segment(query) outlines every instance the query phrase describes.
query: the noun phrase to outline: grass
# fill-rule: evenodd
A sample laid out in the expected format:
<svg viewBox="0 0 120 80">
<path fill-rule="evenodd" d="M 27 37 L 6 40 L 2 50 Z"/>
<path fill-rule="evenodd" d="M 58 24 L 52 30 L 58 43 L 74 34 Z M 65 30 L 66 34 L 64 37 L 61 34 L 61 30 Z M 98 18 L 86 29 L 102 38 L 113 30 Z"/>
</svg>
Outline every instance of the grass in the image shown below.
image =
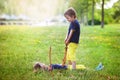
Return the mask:
<svg viewBox="0 0 120 80">
<path fill-rule="evenodd" d="M 49 48 L 49 46 L 52 46 L 52 63 L 61 63 L 63 58 L 64 52 L 64 40 L 66 32 L 68 27 L 62 26 L 54 27 L 56 26 L 48 27 L 42 27 L 16 26 L 0 26 L 0 80 L 119 80 L 120 78 L 120 67 L 119 69 L 120 61 L 120 26 L 119 24 L 116 24 L 112 25 L 105 25 L 105 29 L 101 29 L 100 26 L 90 27 L 81 27 L 81 32 L 80 43 L 76 53 L 77 55 L 77 64 L 83 64 L 88 68 L 85 70 L 77 70 L 73 71 L 69 70 L 55 70 L 52 72 L 41 71 L 35 75 L 32 71 L 33 69 L 33 65 L 36 61 L 40 61 L 46 64 L 49 64 L 48 54 Z M 104 69 L 100 71 L 94 71 L 95 67 L 100 63 L 98 62 L 102 62 L 104 66 Z"/>
</svg>

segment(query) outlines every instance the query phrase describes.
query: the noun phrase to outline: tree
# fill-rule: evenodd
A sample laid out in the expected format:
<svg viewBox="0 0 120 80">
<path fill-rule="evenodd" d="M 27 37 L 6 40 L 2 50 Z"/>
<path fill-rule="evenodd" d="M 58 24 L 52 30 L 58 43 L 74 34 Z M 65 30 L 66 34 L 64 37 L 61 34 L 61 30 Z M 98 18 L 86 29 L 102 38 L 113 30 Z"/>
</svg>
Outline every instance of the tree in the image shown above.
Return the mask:
<svg viewBox="0 0 120 80">
<path fill-rule="evenodd" d="M 102 12 L 101 19 L 101 28 L 104 28 L 104 0 L 102 0 L 102 10 L 101 14 Z"/>
<path fill-rule="evenodd" d="M 5 6 L 7 2 L 7 0 L 0 0 L 0 13 L 6 12 L 5 11 Z"/>
<path fill-rule="evenodd" d="M 71 0 L 70 3 L 70 5 L 68 5 L 74 7 L 77 11 L 79 18 L 79 20 L 80 18 L 82 23 L 84 23 L 86 22 L 86 19 L 88 23 L 88 19 L 89 17 L 89 22 L 91 22 L 90 25 L 91 23 L 93 27 L 94 25 L 94 16 L 96 3 L 100 3 L 100 0 Z M 89 16 L 88 17 L 88 15 L 89 15 Z M 86 17 L 88 18 L 85 18 Z"/>
<path fill-rule="evenodd" d="M 92 26 L 94 26 L 94 10 L 95 2 L 96 1 L 92 0 L 92 24 L 91 22 Z"/>
<path fill-rule="evenodd" d="M 97 0 L 92 0 L 92 23 L 91 23 L 93 27 L 94 25 L 94 18 L 95 8 L 95 4 L 99 1 Z"/>
<path fill-rule="evenodd" d="M 80 19 L 80 22 L 84 24 L 87 24 L 88 20 L 87 22 L 88 18 L 87 20 L 88 16 L 88 12 L 89 8 L 88 10 L 89 6 L 89 0 L 70 0 L 69 3 L 69 7 L 71 7 L 75 8 L 75 9 L 77 13 L 78 19 Z"/>
<path fill-rule="evenodd" d="M 113 8 L 114 12 L 113 16 L 112 16 L 115 21 L 115 22 L 120 23 L 120 0 L 119 0 L 114 4 L 112 10 Z"/>
</svg>

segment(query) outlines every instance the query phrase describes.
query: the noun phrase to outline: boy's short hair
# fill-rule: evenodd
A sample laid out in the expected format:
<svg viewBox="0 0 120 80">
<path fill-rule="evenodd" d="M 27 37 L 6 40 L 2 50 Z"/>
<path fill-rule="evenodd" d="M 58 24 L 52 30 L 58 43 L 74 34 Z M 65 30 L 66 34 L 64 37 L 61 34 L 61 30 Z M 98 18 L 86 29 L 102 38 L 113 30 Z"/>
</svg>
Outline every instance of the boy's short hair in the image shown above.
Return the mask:
<svg viewBox="0 0 120 80">
<path fill-rule="evenodd" d="M 76 13 L 75 9 L 71 7 L 72 8 L 69 8 L 66 12 L 65 10 L 64 16 L 67 15 L 71 17 L 74 16 L 75 19 L 76 17 Z"/>
<path fill-rule="evenodd" d="M 33 66 L 33 67 L 35 71 L 39 69 L 46 70 L 48 70 L 48 66 L 43 63 L 39 62 L 36 62 Z"/>
</svg>

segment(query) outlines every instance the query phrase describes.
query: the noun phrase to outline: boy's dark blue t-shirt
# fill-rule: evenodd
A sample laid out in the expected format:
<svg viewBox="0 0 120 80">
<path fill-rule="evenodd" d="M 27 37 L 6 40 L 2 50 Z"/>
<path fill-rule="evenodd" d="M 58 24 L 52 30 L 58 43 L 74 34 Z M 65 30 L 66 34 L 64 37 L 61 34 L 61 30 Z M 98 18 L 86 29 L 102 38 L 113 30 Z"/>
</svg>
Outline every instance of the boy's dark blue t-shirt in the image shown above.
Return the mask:
<svg viewBox="0 0 120 80">
<path fill-rule="evenodd" d="M 74 30 L 73 34 L 70 40 L 70 42 L 79 43 L 80 30 L 80 25 L 78 21 L 79 20 L 74 20 L 74 22 L 71 22 L 68 30 L 68 35 L 69 35 L 71 30 Z"/>
</svg>

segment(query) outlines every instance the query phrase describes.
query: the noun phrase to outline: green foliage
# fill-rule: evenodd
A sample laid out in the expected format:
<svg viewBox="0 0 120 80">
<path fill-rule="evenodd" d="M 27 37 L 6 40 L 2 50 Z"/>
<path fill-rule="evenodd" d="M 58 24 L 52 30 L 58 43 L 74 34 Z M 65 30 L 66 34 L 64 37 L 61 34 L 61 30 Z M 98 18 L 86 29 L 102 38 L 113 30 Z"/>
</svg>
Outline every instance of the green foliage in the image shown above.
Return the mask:
<svg viewBox="0 0 120 80">
<path fill-rule="evenodd" d="M 28 16 L 28 17 L 37 18 L 39 14 L 44 15 L 46 16 L 44 17 L 42 16 L 40 16 L 40 19 L 44 18 L 50 15 L 51 16 L 61 14 L 63 14 L 64 10 L 69 7 L 74 7 L 76 9 L 77 13 L 78 19 L 81 20 L 81 21 L 86 23 L 87 21 L 92 19 L 92 2 L 93 0 L 60 0 L 56 1 L 57 0 L 53 0 L 51 1 L 55 2 L 55 6 L 51 6 L 52 8 L 51 13 L 47 14 L 46 15 L 44 14 L 50 12 L 46 10 L 51 10 L 46 8 L 50 8 L 49 7 L 47 7 L 47 3 L 48 5 L 49 6 L 50 6 L 50 3 L 46 2 L 49 0 L 0 0 L 0 14 L 4 13 L 6 14 L 10 14 L 19 15 L 24 14 Z M 113 7 L 109 9 L 105 9 L 104 11 L 105 11 L 104 17 L 105 23 L 120 23 L 120 0 L 118 0 L 114 5 Z M 95 9 L 94 14 L 94 19 L 96 20 L 100 20 L 101 22 L 101 9 L 97 10 L 95 5 L 94 6 Z M 95 4 L 97 3 L 100 4 L 101 0 L 94 0 L 95 1 Z M 105 0 L 105 3 L 109 1 L 111 0 Z M 32 13 L 29 12 L 32 10 Z M 53 9 L 53 13 L 52 11 Z"/>
<path fill-rule="evenodd" d="M 71 0 L 69 3 L 69 7 L 72 7 L 76 9 L 77 14 L 78 18 L 81 18 L 87 11 L 89 4 L 88 0 Z"/>
<path fill-rule="evenodd" d="M 5 6 L 7 2 L 7 0 L 0 0 L 0 14 L 4 12 L 5 10 Z"/>
<path fill-rule="evenodd" d="M 112 18 L 113 10 L 111 9 L 105 9 L 105 15 L 104 13 L 105 18 L 104 18 L 106 23 L 110 24 L 108 23 L 114 23 L 114 19 Z"/>
<path fill-rule="evenodd" d="M 33 71 L 33 65 L 36 61 L 40 61 L 46 64 L 49 64 L 48 53 L 50 44 L 52 47 L 52 63 L 61 63 L 63 58 L 65 45 L 64 44 L 64 40 L 67 29 L 67 27 L 63 26 L 55 27 L 57 26 L 47 27 L 37 27 L 17 26 L 0 26 L 0 80 L 119 80 L 120 78 L 120 70 L 119 66 L 120 62 L 120 40 L 120 29 L 119 25 L 105 25 L 105 29 L 101 29 L 100 26 L 90 27 L 81 27 L 81 34 L 80 43 L 76 53 L 77 57 L 77 64 L 83 64 L 88 68 L 85 70 L 74 70 L 76 71 L 68 70 L 54 70 L 53 72 L 41 71 L 41 70 L 37 73 L 35 74 L 31 71 Z M 104 69 L 100 71 L 94 71 L 95 67 L 100 63 L 98 62 L 102 62 L 104 66 Z"/>
<path fill-rule="evenodd" d="M 94 25 L 100 25 L 101 23 L 101 21 L 99 20 L 94 19 Z M 92 20 L 89 20 L 88 23 L 88 25 L 91 25 Z"/>
<path fill-rule="evenodd" d="M 119 1 L 115 3 L 113 7 L 114 10 L 113 19 L 115 19 L 115 22 L 120 23 L 120 0 L 117 0 Z"/>
<path fill-rule="evenodd" d="M 93 0 L 85 0 L 86 1 L 82 0 L 70 0 L 70 4 L 69 2 L 70 6 L 69 4 L 70 8 L 71 6 L 75 8 L 76 9 L 78 14 L 78 18 L 84 20 L 84 16 L 85 18 L 87 15 L 88 20 L 91 20 L 92 18 L 92 13 L 93 15 L 92 10 L 92 2 Z M 110 23 L 119 23 L 120 21 L 120 16 L 119 18 L 120 14 L 120 7 L 119 3 L 120 5 L 120 0 L 117 1 L 119 2 L 116 2 L 112 8 L 106 9 L 104 11 L 104 22 L 105 24 Z M 94 14 L 94 19 L 97 20 L 101 21 L 101 9 L 96 9 L 96 6 L 95 8 L 96 4 L 95 6 L 94 4 L 95 9 Z M 100 0 L 94 0 L 95 1 L 95 4 L 97 3 L 100 4 Z M 105 0 L 105 3 L 109 1 L 111 0 Z"/>
</svg>

